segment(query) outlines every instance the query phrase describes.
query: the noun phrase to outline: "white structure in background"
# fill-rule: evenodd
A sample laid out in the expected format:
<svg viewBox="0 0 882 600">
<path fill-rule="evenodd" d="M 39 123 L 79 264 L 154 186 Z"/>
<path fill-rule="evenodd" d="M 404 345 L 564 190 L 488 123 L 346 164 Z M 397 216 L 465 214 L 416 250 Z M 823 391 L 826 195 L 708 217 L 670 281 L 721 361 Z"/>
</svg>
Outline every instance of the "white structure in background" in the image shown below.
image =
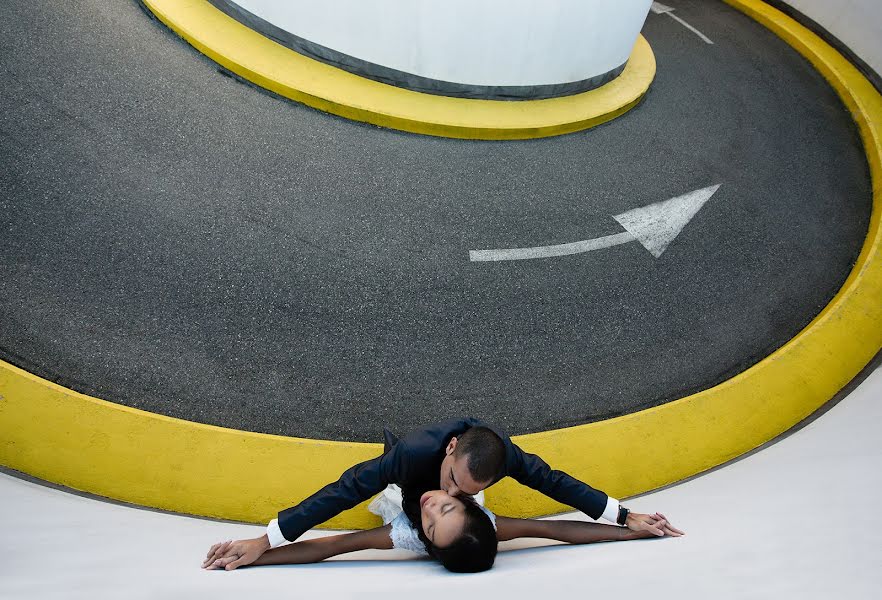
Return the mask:
<svg viewBox="0 0 882 600">
<path fill-rule="evenodd" d="M 330 4 L 301 0 L 235 0 L 235 4 L 277 27 L 306 40 L 370 63 L 435 80 L 482 86 L 537 86 L 587 80 L 616 69 L 626 63 L 649 10 L 651 0 L 444 0 L 338 0 Z"/>
<path fill-rule="evenodd" d="M 882 2 L 878 0 L 838 0 L 834 2 L 827 0 L 784 0 L 791 6 L 816 22 L 836 37 L 872 68 L 878 74 L 882 75 Z"/>
</svg>

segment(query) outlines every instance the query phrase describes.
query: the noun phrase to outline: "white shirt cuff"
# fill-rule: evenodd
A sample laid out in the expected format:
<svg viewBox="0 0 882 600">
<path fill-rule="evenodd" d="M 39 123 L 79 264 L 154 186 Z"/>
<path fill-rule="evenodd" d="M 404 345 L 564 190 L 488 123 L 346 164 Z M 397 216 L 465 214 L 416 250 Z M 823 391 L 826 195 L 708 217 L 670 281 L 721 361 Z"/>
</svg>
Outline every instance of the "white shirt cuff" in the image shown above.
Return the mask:
<svg viewBox="0 0 882 600">
<path fill-rule="evenodd" d="M 278 524 L 277 519 L 273 519 L 268 525 L 266 531 L 271 548 L 275 548 L 289 542 L 283 535 Z"/>
<path fill-rule="evenodd" d="M 619 506 L 619 501 L 611 496 L 608 496 L 607 504 L 605 509 L 601 517 L 613 523 L 617 522 Z"/>
</svg>

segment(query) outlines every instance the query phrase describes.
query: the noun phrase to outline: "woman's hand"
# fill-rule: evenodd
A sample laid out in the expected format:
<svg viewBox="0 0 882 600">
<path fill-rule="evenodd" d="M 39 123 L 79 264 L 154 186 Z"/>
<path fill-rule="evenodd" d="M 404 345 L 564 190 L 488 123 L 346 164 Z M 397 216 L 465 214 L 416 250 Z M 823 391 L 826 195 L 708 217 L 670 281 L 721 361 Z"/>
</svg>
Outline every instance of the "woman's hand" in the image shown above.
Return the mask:
<svg viewBox="0 0 882 600">
<path fill-rule="evenodd" d="M 270 548 L 270 544 L 266 534 L 257 538 L 244 540 L 223 542 L 213 545 L 207 554 L 201 567 L 210 570 L 216 570 L 220 569 L 233 570 L 241 566 L 252 564 Z"/>
<path fill-rule="evenodd" d="M 632 531 L 637 532 L 645 532 L 657 536 L 667 536 L 678 537 L 684 535 L 684 532 L 672 526 L 665 516 L 660 513 L 656 513 L 652 515 L 630 512 L 626 521 L 626 527 Z"/>
</svg>

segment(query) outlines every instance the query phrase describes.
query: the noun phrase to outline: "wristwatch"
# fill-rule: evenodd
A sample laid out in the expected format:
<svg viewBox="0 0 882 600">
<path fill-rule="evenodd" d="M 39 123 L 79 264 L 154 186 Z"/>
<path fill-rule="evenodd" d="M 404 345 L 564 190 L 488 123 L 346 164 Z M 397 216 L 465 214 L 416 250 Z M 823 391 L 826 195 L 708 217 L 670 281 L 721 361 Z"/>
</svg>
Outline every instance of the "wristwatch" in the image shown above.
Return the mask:
<svg viewBox="0 0 882 600">
<path fill-rule="evenodd" d="M 626 525 L 627 518 L 630 513 L 629 509 L 625 508 L 626 507 L 620 505 L 619 507 L 617 519 L 616 520 L 617 524 L 622 526 Z"/>
</svg>

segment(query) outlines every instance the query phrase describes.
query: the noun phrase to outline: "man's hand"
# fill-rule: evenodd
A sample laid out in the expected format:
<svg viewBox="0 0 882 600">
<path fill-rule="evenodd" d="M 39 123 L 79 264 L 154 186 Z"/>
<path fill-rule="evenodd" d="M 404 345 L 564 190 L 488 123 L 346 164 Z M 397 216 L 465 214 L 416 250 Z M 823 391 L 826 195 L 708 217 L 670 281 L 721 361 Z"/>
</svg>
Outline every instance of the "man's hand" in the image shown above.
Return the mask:
<svg viewBox="0 0 882 600">
<path fill-rule="evenodd" d="M 660 513 L 656 513 L 652 515 L 630 512 L 626 520 L 626 527 L 631 530 L 637 532 L 645 531 L 657 536 L 669 536 L 678 537 L 684 535 L 684 532 L 671 525 L 665 516 Z"/>
<path fill-rule="evenodd" d="M 268 536 L 265 534 L 257 538 L 245 540 L 220 542 L 210 548 L 202 565 L 203 569 L 214 570 L 222 569 L 233 570 L 239 567 L 253 563 L 270 547 Z"/>
</svg>

